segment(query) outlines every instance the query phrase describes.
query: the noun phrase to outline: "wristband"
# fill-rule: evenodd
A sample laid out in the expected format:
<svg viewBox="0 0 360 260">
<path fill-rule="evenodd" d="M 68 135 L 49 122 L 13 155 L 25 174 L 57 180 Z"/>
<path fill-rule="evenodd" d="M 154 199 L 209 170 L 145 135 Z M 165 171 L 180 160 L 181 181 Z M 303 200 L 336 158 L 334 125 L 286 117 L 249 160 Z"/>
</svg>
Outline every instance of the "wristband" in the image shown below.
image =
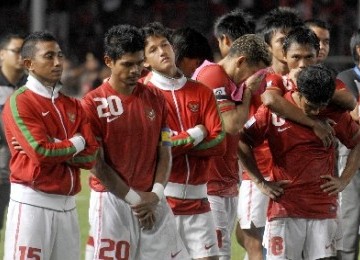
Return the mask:
<svg viewBox="0 0 360 260">
<path fill-rule="evenodd" d="M 125 197 L 125 201 L 131 205 L 133 205 L 138 203 L 142 200 L 141 199 L 138 193 L 137 193 L 132 189 L 130 188 L 128 192 Z"/>
<path fill-rule="evenodd" d="M 164 186 L 160 183 L 154 183 L 152 191 L 153 192 L 156 194 L 159 199 L 160 202 L 164 196 Z"/>
<path fill-rule="evenodd" d="M 204 134 L 202 130 L 198 127 L 196 126 L 192 128 L 191 128 L 185 131 L 194 139 L 193 145 L 195 146 L 199 144 L 204 138 Z"/>
</svg>

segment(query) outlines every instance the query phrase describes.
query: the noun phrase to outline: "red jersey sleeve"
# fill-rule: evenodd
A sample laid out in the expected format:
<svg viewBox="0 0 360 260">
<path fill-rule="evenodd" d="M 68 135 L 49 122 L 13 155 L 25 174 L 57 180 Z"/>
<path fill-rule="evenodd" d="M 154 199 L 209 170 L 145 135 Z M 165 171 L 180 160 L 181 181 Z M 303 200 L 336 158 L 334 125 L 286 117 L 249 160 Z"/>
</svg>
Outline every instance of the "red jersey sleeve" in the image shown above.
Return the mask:
<svg viewBox="0 0 360 260">
<path fill-rule="evenodd" d="M 266 90 L 275 90 L 280 91 L 281 95 L 284 95 L 287 91 L 287 90 L 284 84 L 283 78 L 281 75 L 275 74 L 267 74 L 266 79 Z"/>
<path fill-rule="evenodd" d="M 214 65 L 209 65 L 202 68 L 202 69 L 198 74 L 196 80 L 200 82 L 212 90 L 215 96 L 219 106 L 221 112 L 225 112 L 231 110 L 235 108 L 235 103 L 231 100 L 231 96 L 229 84 L 230 84 L 230 80 L 225 72 L 222 67 L 217 64 L 212 64 Z"/>
<path fill-rule="evenodd" d="M 252 147 L 254 147 L 258 146 L 262 144 L 266 138 L 266 136 L 271 117 L 271 114 L 269 110 L 266 106 L 262 105 L 261 105 L 254 116 L 251 117 L 245 124 L 243 129 L 240 133 L 240 140 Z"/>
</svg>

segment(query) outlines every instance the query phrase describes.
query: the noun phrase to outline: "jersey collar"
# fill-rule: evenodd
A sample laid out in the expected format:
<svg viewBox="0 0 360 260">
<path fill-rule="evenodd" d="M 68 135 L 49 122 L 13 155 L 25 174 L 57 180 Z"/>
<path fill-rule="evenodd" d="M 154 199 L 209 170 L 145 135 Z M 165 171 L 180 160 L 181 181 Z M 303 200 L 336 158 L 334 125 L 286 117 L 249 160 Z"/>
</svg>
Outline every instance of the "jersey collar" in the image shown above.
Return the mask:
<svg viewBox="0 0 360 260">
<path fill-rule="evenodd" d="M 62 86 L 62 85 L 58 83 L 53 87 L 46 87 L 41 83 L 35 77 L 31 75 L 29 75 L 27 79 L 26 86 L 29 89 L 39 95 L 48 98 L 56 98 L 59 96 L 59 92 Z"/>
<path fill-rule="evenodd" d="M 158 88 L 164 90 L 178 90 L 182 88 L 186 83 L 187 82 L 187 78 L 182 74 L 181 73 L 181 77 L 177 78 L 173 78 L 167 77 L 164 75 L 154 70 L 152 72 L 152 76 L 150 80 L 150 82 L 156 86 Z"/>
</svg>

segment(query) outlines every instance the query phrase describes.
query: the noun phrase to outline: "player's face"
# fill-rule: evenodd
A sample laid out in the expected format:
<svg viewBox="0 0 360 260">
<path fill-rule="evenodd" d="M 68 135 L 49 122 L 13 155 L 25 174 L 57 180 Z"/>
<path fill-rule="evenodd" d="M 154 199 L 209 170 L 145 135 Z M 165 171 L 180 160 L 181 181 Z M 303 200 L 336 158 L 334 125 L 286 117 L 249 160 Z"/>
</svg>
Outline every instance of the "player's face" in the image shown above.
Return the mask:
<svg viewBox="0 0 360 260">
<path fill-rule="evenodd" d="M 273 35 L 271 39 L 269 49 L 273 57 L 273 59 L 277 60 L 283 63 L 285 63 L 283 52 L 283 43 L 285 38 L 287 34 L 287 32 L 282 30 L 276 30 Z"/>
<path fill-rule="evenodd" d="M 174 71 L 176 71 L 175 58 L 175 54 L 172 47 L 169 42 L 165 37 L 150 36 L 146 38 L 145 57 L 145 66 L 150 67 L 166 75 L 173 76 Z"/>
<path fill-rule="evenodd" d="M 301 108 L 307 116 L 315 116 L 319 114 L 321 110 L 323 110 L 328 104 L 329 103 L 316 104 L 312 103 L 305 98 L 305 97 L 300 95 L 300 104 Z"/>
<path fill-rule="evenodd" d="M 14 70 L 22 71 L 24 68 L 23 62 L 20 55 L 21 48 L 23 43 L 23 39 L 17 38 L 13 38 L 5 48 L 0 51 L 0 59 L 3 67 L 5 67 L 9 69 Z"/>
<path fill-rule="evenodd" d="M 111 69 L 111 78 L 119 83 L 124 86 L 128 87 L 132 87 L 136 85 L 139 78 L 143 69 L 144 59 L 144 52 L 142 51 L 131 53 L 126 53 L 119 58 L 115 61 L 105 57 L 105 61 L 107 66 Z"/>
<path fill-rule="evenodd" d="M 60 79 L 63 71 L 64 55 L 57 42 L 53 41 L 39 41 L 35 46 L 36 51 L 32 57 L 24 61 L 27 68 L 43 85 L 48 86 L 52 86 L 57 83 Z"/>
<path fill-rule="evenodd" d="M 259 70 L 264 68 L 267 67 L 264 63 L 262 61 L 255 65 L 248 65 L 248 63 L 246 62 L 244 62 L 243 66 L 237 67 L 234 74 L 233 79 L 233 80 L 235 84 L 239 84 L 243 82 L 252 75 Z"/>
<path fill-rule="evenodd" d="M 315 27 L 311 27 L 311 29 L 316 35 L 319 39 L 320 45 L 320 50 L 317 58 L 317 62 L 320 63 L 324 61 L 327 57 L 329 53 L 330 47 L 330 35 L 329 30 L 318 27 L 313 26 Z"/>
<path fill-rule="evenodd" d="M 294 42 L 292 43 L 291 43 L 286 53 L 283 53 L 288 66 L 289 70 L 296 69 L 301 69 L 306 67 L 312 65 L 316 64 L 316 60 L 317 54 L 315 48 L 307 44 L 305 45 Z"/>
</svg>

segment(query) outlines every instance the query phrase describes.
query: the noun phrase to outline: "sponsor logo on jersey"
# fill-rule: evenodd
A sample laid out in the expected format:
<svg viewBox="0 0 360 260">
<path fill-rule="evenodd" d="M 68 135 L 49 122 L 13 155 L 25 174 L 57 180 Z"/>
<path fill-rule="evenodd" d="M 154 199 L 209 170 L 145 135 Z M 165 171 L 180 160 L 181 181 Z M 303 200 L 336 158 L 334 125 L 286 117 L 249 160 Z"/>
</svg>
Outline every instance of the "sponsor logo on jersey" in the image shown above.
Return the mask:
<svg viewBox="0 0 360 260">
<path fill-rule="evenodd" d="M 187 105 L 187 106 L 191 112 L 195 113 L 199 112 L 199 110 L 200 104 L 196 101 L 190 101 Z"/>
<path fill-rule="evenodd" d="M 47 112 L 42 112 L 42 116 L 44 117 L 48 115 L 50 111 L 45 111 Z"/>
<path fill-rule="evenodd" d="M 152 121 L 155 119 L 156 115 L 155 111 L 153 110 L 155 109 L 150 108 L 152 109 L 146 109 L 145 112 L 146 116 Z"/>
</svg>

